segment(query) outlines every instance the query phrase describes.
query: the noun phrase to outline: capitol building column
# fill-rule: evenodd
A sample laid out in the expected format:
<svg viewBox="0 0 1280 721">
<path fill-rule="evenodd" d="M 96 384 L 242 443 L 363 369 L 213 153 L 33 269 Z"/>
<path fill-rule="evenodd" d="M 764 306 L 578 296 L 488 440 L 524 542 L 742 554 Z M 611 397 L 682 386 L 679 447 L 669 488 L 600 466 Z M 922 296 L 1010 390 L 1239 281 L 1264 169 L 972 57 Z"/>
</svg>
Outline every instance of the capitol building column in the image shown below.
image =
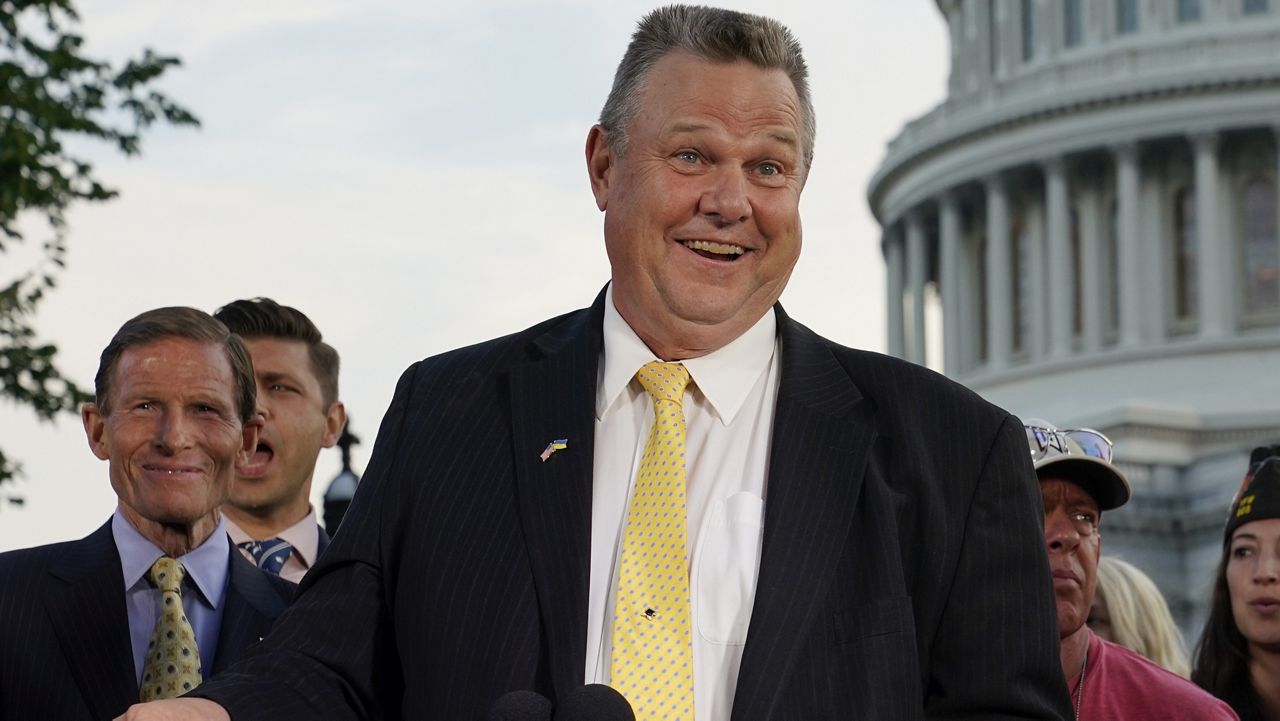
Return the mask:
<svg viewBox="0 0 1280 721">
<path fill-rule="evenodd" d="M 1142 229 L 1140 222 L 1140 179 L 1138 163 L 1138 146 L 1134 141 L 1116 145 L 1113 150 L 1116 172 L 1117 205 L 1116 242 L 1118 250 L 1118 268 L 1113 270 L 1118 274 L 1119 342 L 1120 347 L 1133 347 L 1142 343 L 1143 275 Z"/>
<path fill-rule="evenodd" d="M 987 367 L 991 370 L 1004 369 L 1008 364 L 1012 347 L 1011 320 L 1011 309 L 1012 305 L 1010 275 L 1011 269 L 1009 203 L 1006 182 L 1000 175 L 991 175 L 986 181 L 987 243 L 985 261 L 987 345 Z"/>
<path fill-rule="evenodd" d="M 907 358 L 913 362 L 922 365 L 926 363 L 925 300 L 925 286 L 928 272 L 923 223 L 920 210 L 916 209 L 909 212 L 906 218 L 906 245 L 908 290 L 911 303 L 911 340 Z"/>
<path fill-rule="evenodd" d="M 1231 244 L 1223 241 L 1218 215 L 1220 180 L 1218 153 L 1220 137 L 1217 132 L 1205 132 L 1193 135 L 1195 186 L 1195 222 L 1198 254 L 1196 279 L 1197 307 L 1200 338 L 1215 339 L 1225 337 L 1231 329 L 1231 306 L 1234 294 L 1230 281 Z"/>
<path fill-rule="evenodd" d="M 961 282 L 964 272 L 961 266 L 962 255 L 958 201 L 953 191 L 944 191 L 939 201 L 940 271 L 941 296 L 943 315 L 943 330 L 944 370 L 948 373 L 959 373 L 962 369 L 961 333 L 971 332 L 964 316 Z"/>
<path fill-rule="evenodd" d="M 887 267 L 886 290 L 888 353 L 896 357 L 903 357 L 905 343 L 903 305 L 903 277 L 904 273 L 903 250 L 896 226 L 888 226 L 884 231 L 882 240 Z"/>
<path fill-rule="evenodd" d="M 1100 235 L 1102 226 L 1101 210 L 1102 206 L 1098 190 L 1087 182 L 1079 190 L 1077 202 L 1079 222 L 1080 254 L 1080 267 L 1081 275 L 1079 279 L 1081 298 L 1083 349 L 1086 354 L 1097 352 L 1102 348 L 1106 318 L 1106 307 L 1103 302 L 1105 289 L 1103 283 L 1104 276 L 1103 249 Z"/>
<path fill-rule="evenodd" d="M 1072 261 L 1069 233 L 1069 193 L 1066 175 L 1065 161 L 1060 157 L 1055 157 L 1043 162 L 1047 211 L 1047 265 L 1048 307 L 1044 316 L 1048 321 L 1048 354 L 1050 358 L 1061 358 L 1069 353 L 1072 339 L 1073 301 L 1072 292 L 1076 279 Z"/>
<path fill-rule="evenodd" d="M 1272 214 L 1272 236 L 1275 240 L 1275 244 L 1280 250 L 1280 122 L 1276 122 L 1270 129 L 1274 158 L 1272 159 L 1273 165 L 1272 185 L 1274 206 Z M 1280 311 L 1280 299 L 1276 300 L 1276 308 Z M 1249 270 L 1242 268 L 1241 275 L 1246 275 Z"/>
</svg>

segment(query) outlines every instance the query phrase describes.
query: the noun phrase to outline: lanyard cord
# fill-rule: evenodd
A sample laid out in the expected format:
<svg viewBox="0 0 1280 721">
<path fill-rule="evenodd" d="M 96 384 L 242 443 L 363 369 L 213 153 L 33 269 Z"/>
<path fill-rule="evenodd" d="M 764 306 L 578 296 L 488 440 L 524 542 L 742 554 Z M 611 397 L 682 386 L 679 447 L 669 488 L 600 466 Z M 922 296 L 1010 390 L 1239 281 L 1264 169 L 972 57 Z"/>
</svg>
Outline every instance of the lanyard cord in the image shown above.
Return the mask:
<svg viewBox="0 0 1280 721">
<path fill-rule="evenodd" d="M 1081 669 L 1080 680 L 1077 686 L 1075 703 L 1074 716 L 1075 721 L 1080 721 L 1080 714 L 1082 705 L 1083 689 L 1085 682 L 1085 676 L 1087 671 L 1088 651 L 1087 646 Z"/>
</svg>

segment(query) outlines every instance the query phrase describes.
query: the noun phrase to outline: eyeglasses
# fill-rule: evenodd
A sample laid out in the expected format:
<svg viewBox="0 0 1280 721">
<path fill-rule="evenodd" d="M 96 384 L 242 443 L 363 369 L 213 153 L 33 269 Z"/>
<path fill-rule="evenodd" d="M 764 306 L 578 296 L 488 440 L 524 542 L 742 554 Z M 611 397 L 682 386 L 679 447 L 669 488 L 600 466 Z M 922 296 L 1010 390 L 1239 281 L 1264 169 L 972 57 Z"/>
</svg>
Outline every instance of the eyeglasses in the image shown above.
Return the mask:
<svg viewBox="0 0 1280 721">
<path fill-rule="evenodd" d="M 1078 429 L 1053 429 L 1026 424 L 1025 429 L 1033 463 L 1061 456 L 1067 457 L 1084 455 L 1111 463 L 1113 456 L 1113 445 L 1109 438 L 1096 430 L 1084 428 Z"/>
</svg>

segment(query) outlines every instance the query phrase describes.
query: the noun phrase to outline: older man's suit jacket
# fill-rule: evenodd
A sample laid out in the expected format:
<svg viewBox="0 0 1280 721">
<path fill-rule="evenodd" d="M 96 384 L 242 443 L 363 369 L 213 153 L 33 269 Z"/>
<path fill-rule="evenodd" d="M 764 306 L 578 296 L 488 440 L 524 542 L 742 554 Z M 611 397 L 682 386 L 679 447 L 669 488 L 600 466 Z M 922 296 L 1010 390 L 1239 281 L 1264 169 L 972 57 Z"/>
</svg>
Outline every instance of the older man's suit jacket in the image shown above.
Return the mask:
<svg viewBox="0 0 1280 721">
<path fill-rule="evenodd" d="M 733 708 L 732 721 L 844 719 L 1066 719 L 1071 713 L 1058 658 L 1055 607 L 1043 542 L 1041 500 L 1020 423 L 961 387 L 919 366 L 833 344 L 788 318 L 778 306 L 783 361 L 766 489 L 764 535 L 756 595 Z M 235 721 L 282 718 L 482 720 L 494 700 L 513 689 L 531 689 L 556 701 L 584 683 L 595 397 L 604 295 L 591 308 L 562 316 L 517 334 L 422 361 L 404 373 L 383 423 L 369 467 L 342 528 L 271 635 L 226 673 L 193 692 L 224 704 Z M 567 439 L 567 445 L 544 462 L 539 455 L 552 439 Z"/>
<path fill-rule="evenodd" d="M 4 721 L 106 721 L 124 712 L 139 696 L 128 624 L 121 564 L 109 522 L 84 539 L 0 554 L 0 718 Z M 258 570 L 232 547 L 229 557 L 231 571 L 212 673 L 223 669 L 264 636 L 291 599 L 296 586 Z"/>
</svg>

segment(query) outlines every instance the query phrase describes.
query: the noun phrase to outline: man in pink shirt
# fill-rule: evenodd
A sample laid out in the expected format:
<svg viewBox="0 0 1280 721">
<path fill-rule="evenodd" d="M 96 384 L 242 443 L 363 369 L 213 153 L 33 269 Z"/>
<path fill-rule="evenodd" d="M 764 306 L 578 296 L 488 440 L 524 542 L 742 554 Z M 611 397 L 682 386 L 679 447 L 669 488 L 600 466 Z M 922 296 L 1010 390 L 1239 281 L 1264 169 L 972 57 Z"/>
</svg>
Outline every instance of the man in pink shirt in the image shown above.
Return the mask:
<svg viewBox="0 0 1280 721">
<path fill-rule="evenodd" d="M 1075 721 L 1153 721 L 1158 720 L 1215 721 L 1237 719 L 1237 715 L 1223 702 L 1127 648 L 1098 638 L 1085 625 L 1095 592 L 1101 549 L 1099 526 L 1102 511 L 1116 508 L 1128 501 L 1132 491 L 1123 473 L 1112 464 L 1112 444 L 1103 434 L 1087 429 L 1058 429 L 1045 421 L 1031 420 L 1024 427 L 1039 480 L 1044 507 L 1044 532 L 1056 600 L 1060 639 L 1060 659 L 1071 697 Z"/>
</svg>

